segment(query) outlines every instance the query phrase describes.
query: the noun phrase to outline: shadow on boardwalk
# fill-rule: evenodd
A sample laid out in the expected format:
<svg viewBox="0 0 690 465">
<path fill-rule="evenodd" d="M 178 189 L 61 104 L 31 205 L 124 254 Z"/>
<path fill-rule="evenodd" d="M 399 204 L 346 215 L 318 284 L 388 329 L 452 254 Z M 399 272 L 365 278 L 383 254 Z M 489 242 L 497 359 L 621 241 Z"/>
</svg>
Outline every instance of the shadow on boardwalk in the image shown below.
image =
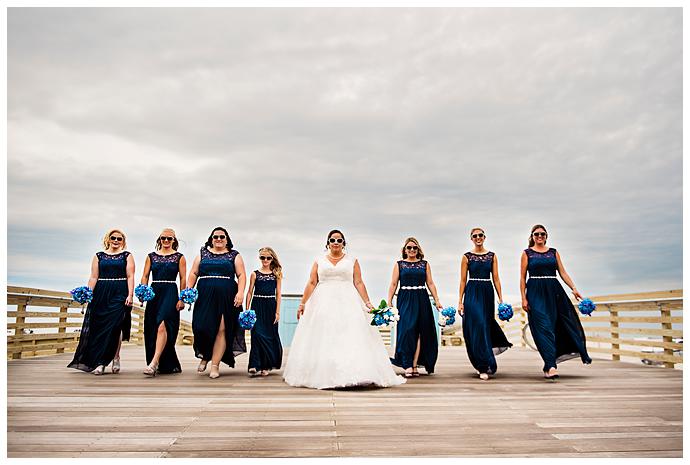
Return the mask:
<svg viewBox="0 0 690 465">
<path fill-rule="evenodd" d="M 125 346 L 122 353 L 123 369 L 119 375 L 96 376 L 64 368 L 73 354 L 68 354 L 8 362 L 8 457 L 361 457 L 420 456 L 682 457 L 682 371 L 597 360 L 588 367 L 575 360 L 560 365 L 561 380 L 554 383 L 541 379 L 541 361 L 537 353 L 516 347 L 498 357 L 499 371 L 495 378 L 485 383 L 476 378 L 462 347 L 442 347 L 436 374 L 409 380 L 405 385 L 387 389 L 354 389 L 321 391 L 288 387 L 277 372 L 265 378 L 249 379 L 246 374 L 247 355 L 240 356 L 237 369 L 223 368 L 217 381 L 198 375 L 191 346 L 178 347 L 184 373 L 150 378 L 143 376 L 144 356 L 143 347 Z"/>
</svg>

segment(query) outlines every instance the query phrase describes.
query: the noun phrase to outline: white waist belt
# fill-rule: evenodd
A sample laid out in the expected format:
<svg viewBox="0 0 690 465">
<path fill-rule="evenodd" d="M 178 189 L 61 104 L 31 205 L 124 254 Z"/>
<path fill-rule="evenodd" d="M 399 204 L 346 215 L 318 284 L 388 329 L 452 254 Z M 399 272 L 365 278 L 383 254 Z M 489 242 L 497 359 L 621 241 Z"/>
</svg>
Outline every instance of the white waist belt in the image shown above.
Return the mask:
<svg viewBox="0 0 690 465">
<path fill-rule="evenodd" d="M 400 289 L 413 290 L 424 289 L 427 287 L 424 285 L 420 286 L 401 286 Z"/>
<path fill-rule="evenodd" d="M 554 276 L 530 276 L 529 280 L 530 279 L 555 279 L 558 277 Z"/>
<path fill-rule="evenodd" d="M 128 279 L 126 278 L 98 278 L 99 281 L 125 281 Z"/>
<path fill-rule="evenodd" d="M 152 283 L 150 284 L 157 283 L 170 283 L 174 284 L 178 283 L 176 281 L 166 280 L 154 280 L 150 282 Z"/>
<path fill-rule="evenodd" d="M 468 281 L 482 281 L 491 282 L 491 279 L 489 278 L 469 278 Z"/>
<path fill-rule="evenodd" d="M 233 279 L 232 277 L 226 276 L 214 276 L 208 275 L 210 276 L 202 276 L 197 279 L 199 280 L 209 278 L 229 279 Z"/>
<path fill-rule="evenodd" d="M 252 297 L 263 298 L 274 298 L 277 296 L 273 295 L 255 295 Z"/>
</svg>

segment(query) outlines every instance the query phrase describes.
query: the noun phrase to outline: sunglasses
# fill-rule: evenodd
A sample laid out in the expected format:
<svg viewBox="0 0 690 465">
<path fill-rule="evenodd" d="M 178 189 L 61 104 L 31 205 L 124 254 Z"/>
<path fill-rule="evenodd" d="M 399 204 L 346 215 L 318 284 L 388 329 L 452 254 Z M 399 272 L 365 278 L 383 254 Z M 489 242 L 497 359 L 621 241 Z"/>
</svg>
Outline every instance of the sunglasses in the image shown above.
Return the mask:
<svg viewBox="0 0 690 465">
<path fill-rule="evenodd" d="M 226 239 L 226 236 L 224 235 L 214 235 L 211 237 L 215 240 L 222 240 Z"/>
<path fill-rule="evenodd" d="M 533 235 L 535 237 L 546 237 L 547 235 L 547 233 L 545 232 L 534 232 Z"/>
<path fill-rule="evenodd" d="M 119 242 L 120 241 L 124 241 L 124 239 L 123 237 L 111 236 L 110 235 L 110 240 L 113 241 Z"/>
<path fill-rule="evenodd" d="M 262 261 L 272 261 L 273 258 L 269 256 L 259 256 L 259 259 Z"/>
<path fill-rule="evenodd" d="M 477 233 L 479 234 L 472 234 L 472 236 L 470 236 L 474 239 L 479 238 L 483 238 L 486 236 L 482 233 Z"/>
<path fill-rule="evenodd" d="M 336 243 L 340 244 L 344 242 L 344 239 L 340 238 L 330 238 L 329 241 L 329 243 Z"/>
<path fill-rule="evenodd" d="M 416 246 L 406 246 L 406 250 L 412 250 L 417 251 L 419 248 Z"/>
<path fill-rule="evenodd" d="M 161 236 L 158 238 L 162 241 L 172 241 L 176 238 L 172 237 L 165 236 Z"/>
</svg>

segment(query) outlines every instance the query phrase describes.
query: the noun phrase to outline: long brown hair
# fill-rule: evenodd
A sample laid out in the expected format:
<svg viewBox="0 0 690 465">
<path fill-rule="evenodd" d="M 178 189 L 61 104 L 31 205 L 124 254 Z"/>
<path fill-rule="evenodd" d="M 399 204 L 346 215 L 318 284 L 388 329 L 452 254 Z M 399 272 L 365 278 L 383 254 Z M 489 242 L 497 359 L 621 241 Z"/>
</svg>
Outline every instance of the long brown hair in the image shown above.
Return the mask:
<svg viewBox="0 0 690 465">
<path fill-rule="evenodd" d="M 273 258 L 269 266 L 274 275 L 278 278 L 283 278 L 282 267 L 275 251 L 270 247 L 266 246 L 259 249 L 259 253 L 266 252 L 270 254 Z"/>
<path fill-rule="evenodd" d="M 548 237 L 548 233 L 546 229 L 543 225 L 539 224 L 537 224 L 532 227 L 531 232 L 529 238 L 529 247 L 533 247 L 535 244 L 533 237 L 533 233 L 538 229 L 542 229 L 547 233 L 547 237 Z M 544 243 L 546 244 L 546 239 Z"/>
<path fill-rule="evenodd" d="M 406 246 L 409 242 L 412 242 L 417 245 L 418 249 L 417 256 L 421 261 L 424 257 L 424 254 L 421 246 L 418 240 L 414 237 L 409 237 L 404 241 L 401 252 L 402 254 L 402 258 L 405 259 L 409 257 L 407 257 L 406 248 L 405 250 Z"/>
</svg>

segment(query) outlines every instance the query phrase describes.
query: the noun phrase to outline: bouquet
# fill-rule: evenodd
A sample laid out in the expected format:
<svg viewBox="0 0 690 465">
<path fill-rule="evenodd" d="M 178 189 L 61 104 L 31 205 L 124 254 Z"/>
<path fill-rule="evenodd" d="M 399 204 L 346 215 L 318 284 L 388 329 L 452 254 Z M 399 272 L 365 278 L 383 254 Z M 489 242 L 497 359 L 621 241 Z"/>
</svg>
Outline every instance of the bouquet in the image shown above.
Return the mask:
<svg viewBox="0 0 690 465">
<path fill-rule="evenodd" d="M 453 325 L 456 320 L 456 309 L 453 307 L 445 307 L 441 312 L 438 323 L 442 328 L 448 325 Z"/>
<path fill-rule="evenodd" d="M 580 312 L 584 315 L 592 316 L 591 315 L 591 314 L 596 308 L 596 306 L 592 300 L 588 298 L 586 298 L 579 302 L 578 307 Z"/>
<path fill-rule="evenodd" d="M 252 329 L 256 322 L 256 314 L 254 310 L 248 309 L 241 312 L 238 317 L 238 322 L 241 328 L 246 329 L 244 330 Z"/>
<path fill-rule="evenodd" d="M 91 302 L 93 298 L 93 293 L 92 289 L 87 286 L 81 286 L 73 289 L 70 292 L 74 301 L 75 301 L 82 305 L 81 313 L 84 314 L 84 305 Z"/>
<path fill-rule="evenodd" d="M 506 304 L 508 303 L 501 302 L 498 306 L 498 316 L 500 320 L 505 321 L 509 321 L 514 315 L 513 309 L 511 304 Z"/>
<path fill-rule="evenodd" d="M 193 288 L 185 288 L 180 292 L 179 299 L 186 304 L 190 304 L 189 310 L 191 310 L 191 305 L 197 300 L 198 296 L 198 291 Z"/>
<path fill-rule="evenodd" d="M 137 297 L 139 301 L 143 303 L 147 301 L 151 300 L 156 296 L 151 286 L 142 284 L 140 284 L 135 287 L 134 292 L 135 296 Z"/>
<path fill-rule="evenodd" d="M 381 300 L 379 307 L 375 308 L 370 311 L 373 315 L 372 317 L 371 326 L 390 326 L 396 323 L 399 319 L 399 314 L 397 308 L 388 306 L 386 300 Z"/>
</svg>

